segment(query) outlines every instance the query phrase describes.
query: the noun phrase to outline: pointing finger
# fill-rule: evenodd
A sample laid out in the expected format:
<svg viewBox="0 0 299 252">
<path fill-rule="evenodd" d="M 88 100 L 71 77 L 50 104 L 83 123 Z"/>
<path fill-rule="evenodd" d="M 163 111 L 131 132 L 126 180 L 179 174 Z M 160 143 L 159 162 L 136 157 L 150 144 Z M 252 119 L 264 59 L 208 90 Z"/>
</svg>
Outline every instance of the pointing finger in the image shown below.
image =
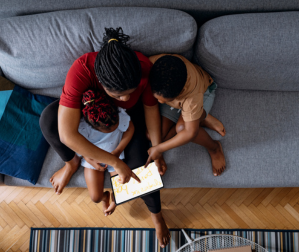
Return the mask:
<svg viewBox="0 0 299 252">
<path fill-rule="evenodd" d="M 151 156 L 149 156 L 145 165 L 145 168 L 149 165 L 151 161 L 152 161 Z"/>
<path fill-rule="evenodd" d="M 139 177 L 133 172 L 132 173 L 132 178 L 134 178 L 137 182 L 141 183 L 141 181 Z"/>
<path fill-rule="evenodd" d="M 125 184 L 126 182 L 125 183 L 125 178 L 121 177 L 117 180 L 120 184 Z"/>
</svg>

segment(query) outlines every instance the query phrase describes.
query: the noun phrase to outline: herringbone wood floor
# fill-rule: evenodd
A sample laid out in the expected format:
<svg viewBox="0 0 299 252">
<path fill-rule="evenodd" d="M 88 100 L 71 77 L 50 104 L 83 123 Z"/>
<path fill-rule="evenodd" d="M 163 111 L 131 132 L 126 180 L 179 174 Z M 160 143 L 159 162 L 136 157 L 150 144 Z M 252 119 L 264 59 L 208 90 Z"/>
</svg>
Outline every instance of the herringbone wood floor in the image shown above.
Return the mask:
<svg viewBox="0 0 299 252">
<path fill-rule="evenodd" d="M 102 205 L 93 203 L 89 198 L 87 189 L 79 188 L 68 188 L 58 197 L 51 188 L 29 188 L 0 186 L 0 251 L 28 251 L 29 245 L 30 227 L 142 227 L 146 228 L 153 227 L 149 213 L 143 201 L 139 199 L 119 206 L 113 215 L 105 218 L 102 213 Z M 162 189 L 161 196 L 163 213 L 169 228 L 239 228 L 282 229 L 299 229 L 299 188 L 274 188 L 252 189 L 225 189 L 190 188 L 186 189 Z"/>
</svg>

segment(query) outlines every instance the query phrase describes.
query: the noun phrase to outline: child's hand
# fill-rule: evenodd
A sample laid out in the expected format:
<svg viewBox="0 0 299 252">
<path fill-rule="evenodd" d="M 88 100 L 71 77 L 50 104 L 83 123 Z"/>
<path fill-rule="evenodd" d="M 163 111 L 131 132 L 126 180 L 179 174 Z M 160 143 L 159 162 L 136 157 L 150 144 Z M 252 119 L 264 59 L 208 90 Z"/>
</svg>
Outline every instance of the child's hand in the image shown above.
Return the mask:
<svg viewBox="0 0 299 252">
<path fill-rule="evenodd" d="M 106 164 L 97 163 L 96 160 L 86 157 L 83 157 L 89 164 L 93 166 L 96 170 L 104 172 L 107 169 L 108 165 Z"/>
<path fill-rule="evenodd" d="M 149 156 L 147 162 L 146 161 L 145 167 L 147 167 L 151 161 L 159 159 L 162 157 L 163 151 L 162 153 L 159 149 L 159 145 L 156 146 L 152 147 L 148 150 L 148 152 Z"/>
<path fill-rule="evenodd" d="M 97 170 L 102 172 L 106 171 L 106 170 L 108 166 L 107 164 L 99 163 L 97 163 L 97 167 L 95 167 Z"/>
</svg>

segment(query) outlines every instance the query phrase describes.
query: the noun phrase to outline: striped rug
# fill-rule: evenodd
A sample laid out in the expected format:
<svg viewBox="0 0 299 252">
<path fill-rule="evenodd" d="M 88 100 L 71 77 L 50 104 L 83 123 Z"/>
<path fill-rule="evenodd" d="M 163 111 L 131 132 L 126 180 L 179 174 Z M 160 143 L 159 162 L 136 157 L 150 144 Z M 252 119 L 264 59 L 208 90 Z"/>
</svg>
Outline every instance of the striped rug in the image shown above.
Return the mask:
<svg viewBox="0 0 299 252">
<path fill-rule="evenodd" d="M 187 243 L 185 237 L 180 229 L 171 229 L 171 243 L 164 249 L 159 248 L 154 229 L 138 229 L 86 228 L 31 228 L 30 245 L 29 252 L 46 252 L 48 251 L 63 252 L 67 251 L 72 252 L 145 252 L 171 252 L 175 251 L 182 246 Z M 206 235 L 213 234 L 231 234 L 243 237 L 247 239 L 251 240 L 265 248 L 270 252 L 299 252 L 299 230 L 207 230 L 185 229 L 186 233 L 193 239 Z"/>
</svg>

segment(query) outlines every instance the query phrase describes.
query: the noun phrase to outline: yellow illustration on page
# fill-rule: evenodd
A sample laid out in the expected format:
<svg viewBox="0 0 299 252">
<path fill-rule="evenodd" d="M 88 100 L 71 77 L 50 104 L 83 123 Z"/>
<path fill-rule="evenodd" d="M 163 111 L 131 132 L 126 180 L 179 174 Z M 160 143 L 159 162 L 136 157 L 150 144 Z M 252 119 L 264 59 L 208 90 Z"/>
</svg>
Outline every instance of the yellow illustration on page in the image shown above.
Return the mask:
<svg viewBox="0 0 299 252">
<path fill-rule="evenodd" d="M 152 191 L 161 187 L 162 185 L 161 179 L 156 165 L 154 164 L 156 163 L 150 163 L 147 168 L 144 168 L 144 166 L 134 169 L 134 173 L 140 178 L 141 182 L 142 183 L 138 183 L 135 179 L 131 178 L 129 182 L 125 184 L 120 184 L 117 180 L 119 179 L 119 175 L 112 178 L 112 183 L 114 190 L 116 201 L 119 203 L 129 200 L 132 198 L 137 197 L 141 194 L 143 194 Z"/>
</svg>

